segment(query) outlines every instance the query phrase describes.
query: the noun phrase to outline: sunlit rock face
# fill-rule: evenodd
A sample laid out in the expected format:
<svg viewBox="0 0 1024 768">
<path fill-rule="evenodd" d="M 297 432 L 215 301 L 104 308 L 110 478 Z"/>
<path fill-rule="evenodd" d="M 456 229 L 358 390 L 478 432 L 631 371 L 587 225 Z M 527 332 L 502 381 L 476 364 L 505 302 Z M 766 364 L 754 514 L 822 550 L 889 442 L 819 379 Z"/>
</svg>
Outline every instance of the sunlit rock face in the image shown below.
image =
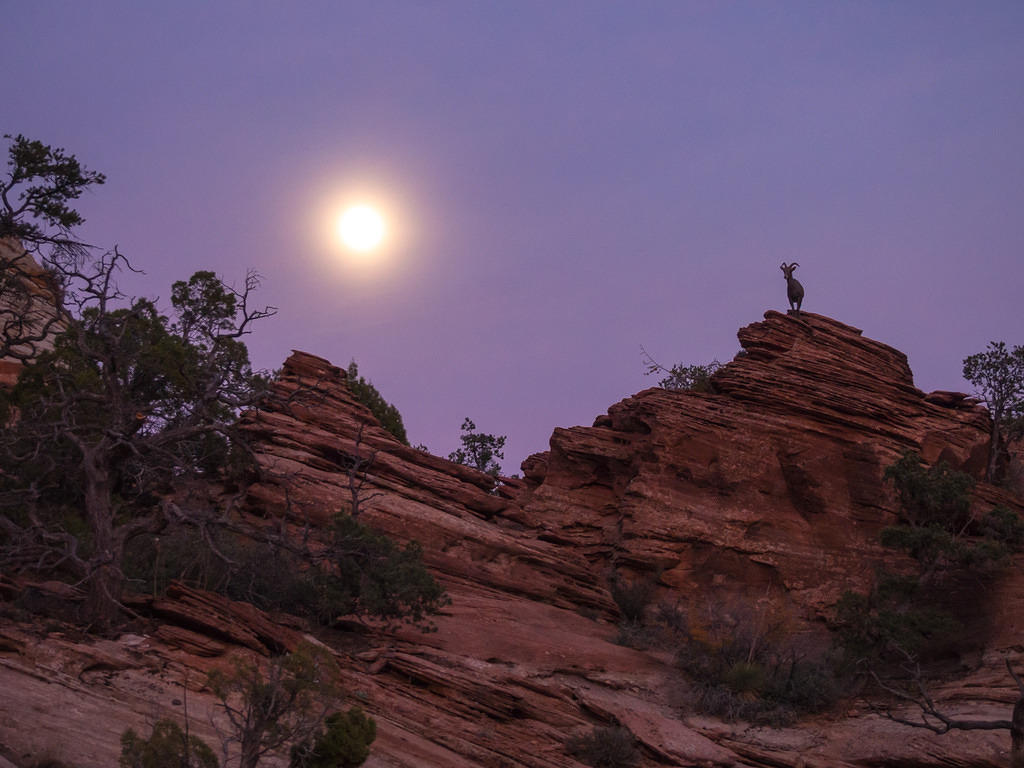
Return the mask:
<svg viewBox="0 0 1024 768">
<path fill-rule="evenodd" d="M 578 766 L 563 747 L 567 736 L 618 720 L 639 738 L 643 766 L 836 766 L 849 765 L 992 766 L 1006 764 L 1010 736 L 1004 731 L 933 734 L 886 721 L 855 696 L 835 711 L 777 731 L 689 715 L 681 710 L 684 683 L 670 649 L 637 650 L 617 644 L 619 613 L 608 587 L 611 576 L 654 583 L 652 602 L 684 607 L 697 619 L 716 610 L 782 618 L 788 631 L 805 639 L 807 648 L 823 647 L 830 608 L 843 589 L 867 588 L 876 565 L 899 566 L 892 553 L 877 545 L 878 530 L 895 520 L 896 502 L 881 475 L 907 447 L 979 476 L 986 464 L 987 415 L 956 392 L 926 395 L 915 388 L 904 355 L 820 315 L 771 313 L 738 333 L 744 351 L 716 374 L 711 393 L 645 390 L 613 406 L 591 426 L 554 431 L 549 450 L 523 462 L 523 479 L 508 479 L 494 490 L 492 477 L 397 443 L 348 392 L 343 369 L 299 351 L 288 359 L 268 401 L 245 416 L 260 473 L 243 506 L 252 519 L 317 527 L 352 504 L 345 454 L 372 458 L 362 499 L 362 519 L 402 541 L 421 541 L 426 561 L 453 599 L 433 631 L 371 629 L 359 636 L 331 634 L 348 692 L 378 720 L 378 734 L 368 766 L 526 766 L 548 768 Z M 79 642 L 29 626 L 0 628 L 0 708 L 0 740 L 12 755 L 34 753 L 33 724 L 61 722 L 86 748 L 46 754 L 80 767 L 115 764 L 120 729 L 145 726 L 145 713 L 158 708 L 181 718 L 184 686 L 197 731 L 212 741 L 211 698 L 202 681 L 209 669 L 228 668 L 231 658 L 294 647 L 303 629 L 216 596 L 183 587 L 135 608 L 156 618 L 149 630 L 114 641 Z M 1024 571 L 1017 566 L 976 597 L 977 639 L 983 650 L 966 660 L 957 678 L 931 691 L 951 715 L 1005 720 L 1017 692 L 1003 665 L 1003 653 L 1023 665 Z M 978 485 L 977 508 L 1019 503 L 994 487 Z"/>
<path fill-rule="evenodd" d="M 60 328 L 58 313 L 59 292 L 53 279 L 16 240 L 3 237 L 0 241 L 0 333 L 4 334 L 2 340 L 8 354 L 0 357 L 0 386 L 9 387 L 17 381 L 24 361 L 52 348 L 54 339 Z"/>
</svg>

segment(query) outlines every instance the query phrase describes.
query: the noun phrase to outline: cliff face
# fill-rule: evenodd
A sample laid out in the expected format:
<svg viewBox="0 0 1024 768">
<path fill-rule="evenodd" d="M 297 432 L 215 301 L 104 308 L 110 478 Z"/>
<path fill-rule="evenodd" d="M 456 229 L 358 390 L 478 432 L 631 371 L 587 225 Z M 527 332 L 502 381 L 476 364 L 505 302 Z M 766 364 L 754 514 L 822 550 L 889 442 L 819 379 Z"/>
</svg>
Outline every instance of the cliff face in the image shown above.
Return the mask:
<svg viewBox="0 0 1024 768">
<path fill-rule="evenodd" d="M 523 496 L 524 513 L 533 525 L 574 546 L 604 552 L 619 565 L 659 575 L 662 585 L 701 601 L 718 592 L 751 601 L 768 594 L 790 602 L 800 615 L 809 619 L 835 603 L 843 589 L 864 587 L 888 552 L 877 546 L 878 530 L 893 521 L 897 506 L 883 479 L 884 470 L 907 448 L 980 477 L 987 457 L 987 415 L 974 402 L 954 393 L 925 394 L 916 389 L 904 354 L 862 336 L 858 330 L 819 315 L 767 313 L 765 321 L 739 331 L 743 352 L 713 376 L 713 394 L 648 389 L 614 406 L 591 427 L 554 431 L 550 452 L 531 457 L 523 467 L 534 484 Z"/>
<path fill-rule="evenodd" d="M 262 475 L 245 502 L 249 515 L 317 525 L 352 504 L 345 454 L 373 459 L 362 495 L 362 519 L 400 540 L 422 542 L 425 560 L 453 598 L 433 633 L 377 630 L 359 645 L 337 651 L 349 689 L 379 722 L 370 766 L 575 766 L 563 747 L 566 736 L 615 719 L 631 729 L 643 745 L 643 765 L 837 766 L 842 765 L 996 766 L 1007 763 L 1008 732 L 959 732 L 941 737 L 886 721 L 855 699 L 838 711 L 774 731 L 680 713 L 681 678 L 667 650 L 636 650 L 616 644 L 618 612 L 608 590 L 611 577 L 656 585 L 653 602 L 683 606 L 691 613 L 745 608 L 785 618 L 790 632 L 822 645 L 825 619 L 842 590 L 868 587 L 874 567 L 894 557 L 876 543 L 879 529 L 895 520 L 895 500 L 882 480 L 883 471 L 906 447 L 979 476 L 987 458 L 987 415 L 963 395 L 917 391 L 904 355 L 822 315 L 772 313 L 739 333 L 744 352 L 715 375 L 711 394 L 648 389 L 615 405 L 592 426 L 554 431 L 549 451 L 526 459 L 521 480 L 507 480 L 493 493 L 491 477 L 397 443 L 346 390 L 344 372 L 321 358 L 297 352 L 288 359 L 269 403 L 246 416 Z M 203 723 L 211 702 L 201 674 L 238 654 L 292 646 L 303 633 L 222 598 L 180 588 L 148 609 L 163 622 L 157 631 L 109 643 L 78 643 L 25 626 L 0 630 L 0 686 L 11 692 L 0 705 L 0 739 L 12 757 L 39 752 L 25 733 L 30 723 L 64 719 L 89 745 L 75 765 L 108 765 L 117 760 L 117 735 L 130 724 L 141 728 L 145 704 L 181 714 L 181 690 L 187 686 L 194 719 Z M 1006 718 L 1017 691 L 1003 668 L 1003 654 L 1017 660 L 1024 613 L 1024 577 L 1013 567 L 978 602 L 978 636 L 985 650 L 965 663 L 962 679 L 932 691 L 944 707 L 961 717 Z M 978 486 L 977 509 L 1016 502 L 992 487 Z M 88 720 L 104 714 L 114 724 L 89 732 Z"/>
</svg>

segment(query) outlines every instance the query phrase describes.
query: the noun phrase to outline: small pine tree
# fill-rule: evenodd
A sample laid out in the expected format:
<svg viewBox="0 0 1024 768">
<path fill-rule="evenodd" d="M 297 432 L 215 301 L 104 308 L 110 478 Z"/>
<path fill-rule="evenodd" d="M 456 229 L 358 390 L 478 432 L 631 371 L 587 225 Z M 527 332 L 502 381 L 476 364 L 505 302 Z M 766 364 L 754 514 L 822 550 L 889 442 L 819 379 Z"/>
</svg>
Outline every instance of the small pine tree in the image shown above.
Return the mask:
<svg viewBox="0 0 1024 768">
<path fill-rule="evenodd" d="M 476 433 L 476 425 L 468 416 L 464 421 L 461 428 L 462 434 L 460 438 L 463 447 L 451 453 L 448 458 L 450 461 L 472 467 L 496 477 L 501 473 L 501 466 L 497 459 L 504 459 L 503 451 L 507 437 L 481 433 Z"/>
</svg>

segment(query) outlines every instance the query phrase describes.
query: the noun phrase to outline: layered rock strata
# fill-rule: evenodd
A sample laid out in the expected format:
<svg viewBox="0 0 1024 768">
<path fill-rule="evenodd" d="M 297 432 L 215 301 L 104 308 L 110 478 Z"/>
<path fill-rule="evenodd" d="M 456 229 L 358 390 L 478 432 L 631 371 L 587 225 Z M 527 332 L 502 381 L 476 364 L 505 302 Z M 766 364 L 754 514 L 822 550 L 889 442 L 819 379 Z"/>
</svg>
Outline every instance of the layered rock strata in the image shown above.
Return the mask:
<svg viewBox="0 0 1024 768">
<path fill-rule="evenodd" d="M 613 406 L 591 426 L 554 431 L 549 450 L 525 460 L 522 480 L 505 479 L 497 489 L 489 476 L 397 443 L 349 393 L 341 368 L 299 351 L 289 358 L 267 404 L 244 419 L 255 444 L 261 478 L 247 496 L 247 515 L 314 526 L 351 509 L 350 456 L 370 460 L 360 498 L 362 519 L 402 541 L 421 541 L 427 563 L 453 599 L 428 635 L 410 629 L 330 636 L 351 695 L 377 719 L 379 735 L 368 766 L 578 766 L 563 747 L 566 738 L 601 723 L 620 722 L 638 736 L 643 766 L 994 766 L 1006 764 L 1010 736 L 1005 732 L 963 732 L 939 736 L 884 720 L 854 696 L 834 712 L 776 730 L 688 715 L 680 694 L 686 687 L 668 649 L 637 650 L 617 644 L 619 612 L 608 591 L 611 578 L 654 583 L 656 603 L 683 607 L 693 616 L 736 609 L 785 618 L 790 632 L 823 644 L 831 606 L 845 588 L 867 588 L 877 565 L 900 566 L 876 541 L 880 528 L 895 521 L 896 503 L 882 479 L 884 468 L 908 448 L 979 476 L 987 459 L 987 414 L 963 395 L 917 391 L 904 355 L 828 317 L 773 313 L 739 332 L 743 352 L 715 375 L 710 393 L 646 390 Z M 162 622 L 154 632 L 108 641 L 79 642 L 34 628 L 13 627 L 0 634 L 0 686 L 11 692 L 0 705 L 0 736 L 15 764 L 28 765 L 30 723 L 61 719 L 88 744 L 73 765 L 109 765 L 116 761 L 118 727 L 140 723 L 146 703 L 180 715 L 183 688 L 198 720 L 212 708 L 202 675 L 238 655 L 266 653 L 293 645 L 303 632 L 221 598 L 180 587 L 146 609 Z M 1003 668 L 1004 655 L 1021 664 L 1024 581 L 1017 566 L 977 597 L 979 652 L 934 696 L 951 715 L 1006 718 L 1017 691 Z M 1020 504 L 996 488 L 978 485 L 976 508 Z M 111 722 L 87 740 L 88 720 L 106 717 Z"/>
</svg>

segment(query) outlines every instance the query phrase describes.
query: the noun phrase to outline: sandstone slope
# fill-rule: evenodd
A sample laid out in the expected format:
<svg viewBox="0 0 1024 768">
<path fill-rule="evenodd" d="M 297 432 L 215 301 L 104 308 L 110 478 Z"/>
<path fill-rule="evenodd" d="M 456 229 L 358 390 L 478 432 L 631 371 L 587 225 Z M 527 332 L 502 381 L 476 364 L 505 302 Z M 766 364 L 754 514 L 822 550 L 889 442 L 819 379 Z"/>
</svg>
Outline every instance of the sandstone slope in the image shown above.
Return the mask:
<svg viewBox="0 0 1024 768">
<path fill-rule="evenodd" d="M 895 502 L 882 480 L 883 469 L 907 447 L 976 474 L 986 465 L 987 415 L 963 395 L 917 391 L 904 355 L 826 316 L 771 313 L 738 333 L 744 351 L 715 375 L 713 394 L 648 389 L 613 406 L 591 426 L 554 431 L 549 450 L 523 462 L 524 479 L 508 479 L 494 492 L 490 477 L 397 443 L 347 391 L 344 371 L 315 356 L 295 352 L 286 363 L 269 403 L 245 418 L 256 445 L 262 479 L 248 493 L 247 515 L 319 525 L 351 504 L 345 454 L 371 458 L 362 519 L 400 540 L 422 542 L 426 561 L 453 598 L 433 633 L 378 630 L 337 648 L 350 692 L 378 721 L 379 734 L 369 766 L 575 766 L 563 747 L 566 736 L 615 719 L 632 729 L 642 744 L 643 765 L 840 766 L 844 765 L 993 766 L 1006 764 L 1009 741 L 1006 731 L 936 735 L 890 723 L 853 698 L 837 711 L 778 731 L 715 721 L 680 710 L 683 681 L 667 650 L 636 650 L 616 644 L 618 612 L 608 590 L 611 575 L 657 583 L 656 601 L 682 606 L 692 614 L 745 609 L 785 618 L 792 633 L 823 644 L 830 608 L 844 589 L 867 587 L 876 566 L 893 558 L 876 543 L 879 529 L 894 520 Z M 45 628 L 9 626 L 0 635 L 0 739 L 9 758 L 28 766 L 46 750 L 81 767 L 114 764 L 120 731 L 163 712 L 182 713 L 185 688 L 196 728 L 213 740 L 204 672 L 240 654 L 259 654 L 298 643 L 303 629 L 279 625 L 253 609 L 183 587 L 145 608 L 163 623 L 157 630 L 112 641 L 90 641 Z M 1016 689 L 1002 667 L 1004 653 L 1016 660 L 1021 652 L 1024 581 L 1016 567 L 976 600 L 977 631 L 986 651 L 965 661 L 962 677 L 934 690 L 944 707 L 966 717 L 1007 717 Z M 979 485 L 977 507 L 1019 504 L 996 489 Z M 64 737 L 43 730 L 60 723 Z"/>
</svg>

